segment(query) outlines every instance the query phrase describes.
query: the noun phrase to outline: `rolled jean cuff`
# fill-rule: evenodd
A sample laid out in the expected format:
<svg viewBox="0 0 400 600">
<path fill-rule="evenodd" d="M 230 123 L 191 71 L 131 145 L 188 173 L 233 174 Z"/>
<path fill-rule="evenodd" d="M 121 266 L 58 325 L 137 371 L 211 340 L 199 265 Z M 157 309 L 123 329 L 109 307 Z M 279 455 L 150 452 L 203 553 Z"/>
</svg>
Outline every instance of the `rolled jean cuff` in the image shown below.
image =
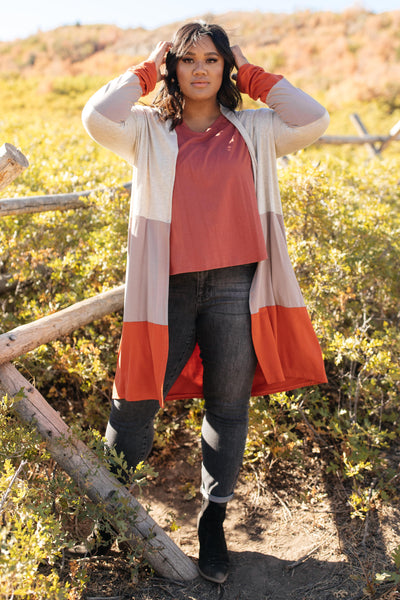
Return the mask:
<svg viewBox="0 0 400 600">
<path fill-rule="evenodd" d="M 234 493 L 233 493 L 228 496 L 223 497 L 215 496 L 211 494 L 207 493 L 207 491 L 202 487 L 201 486 L 200 491 L 204 498 L 212 502 L 217 503 L 226 503 L 233 499 Z"/>
</svg>

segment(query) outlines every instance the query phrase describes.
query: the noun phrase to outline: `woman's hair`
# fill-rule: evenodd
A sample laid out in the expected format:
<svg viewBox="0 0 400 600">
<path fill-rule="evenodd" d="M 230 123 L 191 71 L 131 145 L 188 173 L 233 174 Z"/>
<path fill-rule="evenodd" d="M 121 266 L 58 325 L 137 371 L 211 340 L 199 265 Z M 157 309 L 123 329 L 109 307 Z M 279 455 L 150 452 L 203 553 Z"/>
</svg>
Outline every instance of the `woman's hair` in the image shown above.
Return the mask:
<svg viewBox="0 0 400 600">
<path fill-rule="evenodd" d="M 176 72 L 178 62 L 187 52 L 189 48 L 205 36 L 209 36 L 224 61 L 224 65 L 222 83 L 217 95 L 217 99 L 220 104 L 229 109 L 234 110 L 241 104 L 241 95 L 231 77 L 231 73 L 236 64 L 227 35 L 223 28 L 218 25 L 195 22 L 183 25 L 175 34 L 172 41 L 172 45 L 166 57 L 166 70 L 162 88 L 152 104 L 158 108 L 162 120 L 172 119 L 171 129 L 175 128 L 182 120 L 184 98 L 179 87 Z"/>
</svg>

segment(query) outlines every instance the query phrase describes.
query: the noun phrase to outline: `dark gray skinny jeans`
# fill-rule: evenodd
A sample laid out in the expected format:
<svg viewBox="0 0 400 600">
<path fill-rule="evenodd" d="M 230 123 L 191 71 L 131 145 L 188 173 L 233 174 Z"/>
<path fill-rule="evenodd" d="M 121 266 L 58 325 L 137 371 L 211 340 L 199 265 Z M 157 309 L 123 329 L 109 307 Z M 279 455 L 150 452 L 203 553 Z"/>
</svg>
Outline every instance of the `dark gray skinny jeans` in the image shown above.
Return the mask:
<svg viewBox="0 0 400 600">
<path fill-rule="evenodd" d="M 257 362 L 252 341 L 249 305 L 249 292 L 256 264 L 251 264 L 170 276 L 169 303 L 169 351 L 164 388 L 165 397 L 182 370 L 198 342 L 204 369 L 203 384 L 204 388 L 205 410 L 202 427 L 202 478 L 201 491 L 203 496 L 214 502 L 226 502 L 232 498 L 242 461 L 248 429 L 248 407 L 252 383 Z M 113 400 L 111 412 L 106 432 L 107 444 L 123 452 L 129 465 L 134 467 L 148 456 L 151 450 L 154 436 L 154 418 L 159 408 L 158 400 L 149 400 L 129 402 L 122 400 Z"/>
</svg>

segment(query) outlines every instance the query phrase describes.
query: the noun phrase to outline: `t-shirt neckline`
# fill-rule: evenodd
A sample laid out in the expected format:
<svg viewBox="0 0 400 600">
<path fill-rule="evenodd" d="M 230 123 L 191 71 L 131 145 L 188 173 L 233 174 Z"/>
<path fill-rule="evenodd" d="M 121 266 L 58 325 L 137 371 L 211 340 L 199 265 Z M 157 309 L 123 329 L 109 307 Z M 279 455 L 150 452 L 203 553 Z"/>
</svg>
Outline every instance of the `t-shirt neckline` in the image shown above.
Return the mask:
<svg viewBox="0 0 400 600">
<path fill-rule="evenodd" d="M 211 132 L 217 127 L 219 127 L 220 122 L 224 120 L 227 120 L 225 116 L 221 113 L 207 129 L 203 131 L 199 132 L 192 130 L 183 120 L 180 124 L 181 127 L 187 132 L 194 136 L 202 136 Z"/>
</svg>

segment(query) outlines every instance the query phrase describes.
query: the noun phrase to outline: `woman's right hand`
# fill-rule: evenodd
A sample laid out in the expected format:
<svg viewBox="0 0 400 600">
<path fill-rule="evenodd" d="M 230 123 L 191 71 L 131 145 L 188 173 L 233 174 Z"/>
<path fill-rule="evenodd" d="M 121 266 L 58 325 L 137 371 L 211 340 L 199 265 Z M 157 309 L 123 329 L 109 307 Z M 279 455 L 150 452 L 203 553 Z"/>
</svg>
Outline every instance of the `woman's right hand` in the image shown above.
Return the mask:
<svg viewBox="0 0 400 600">
<path fill-rule="evenodd" d="M 157 81 L 161 81 L 163 78 L 163 74 L 161 71 L 161 67 L 165 64 L 166 56 L 173 43 L 164 41 L 158 43 L 155 49 L 153 50 L 148 59 L 149 61 L 153 61 L 155 64 L 157 72 Z"/>
</svg>

